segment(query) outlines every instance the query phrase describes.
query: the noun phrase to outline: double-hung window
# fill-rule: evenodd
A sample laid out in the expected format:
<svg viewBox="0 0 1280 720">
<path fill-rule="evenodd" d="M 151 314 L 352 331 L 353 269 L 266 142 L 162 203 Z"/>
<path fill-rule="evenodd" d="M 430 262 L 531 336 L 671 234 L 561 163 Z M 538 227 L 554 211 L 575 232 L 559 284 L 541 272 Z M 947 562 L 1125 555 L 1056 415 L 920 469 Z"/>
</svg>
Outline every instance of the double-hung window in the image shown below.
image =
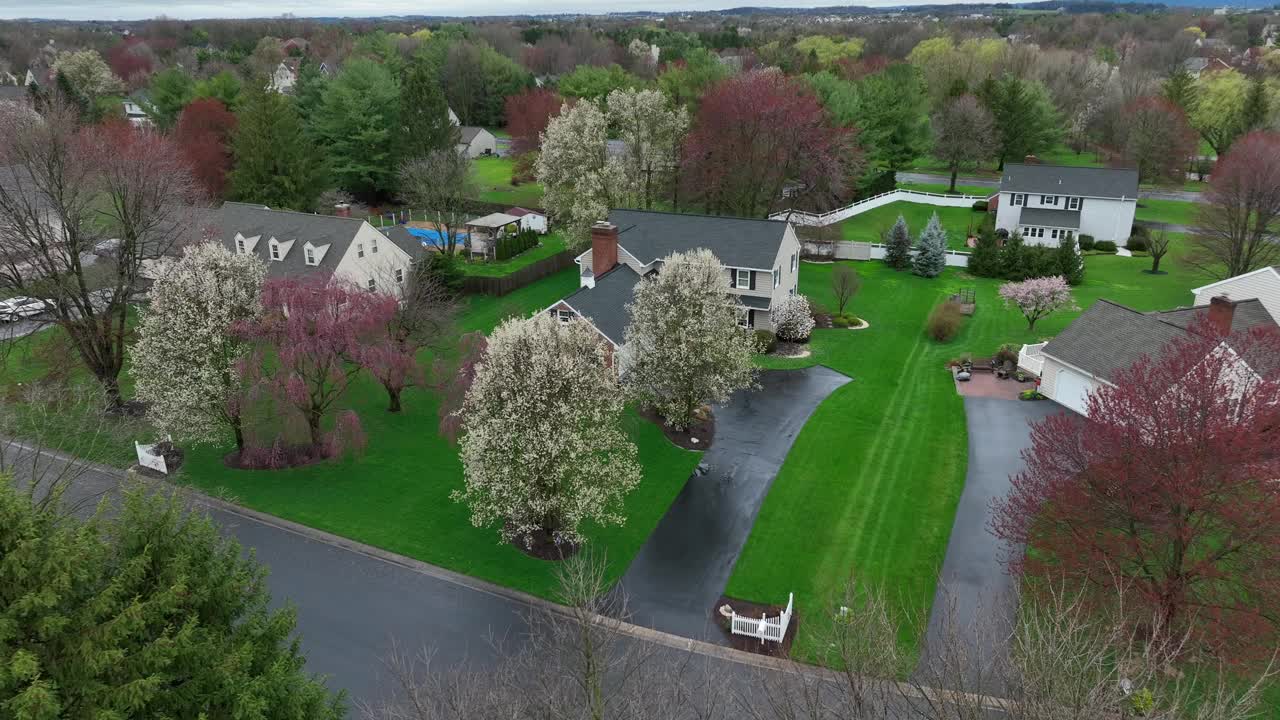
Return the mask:
<svg viewBox="0 0 1280 720">
<path fill-rule="evenodd" d="M 779 268 L 775 268 L 772 273 L 773 286 L 776 290 L 780 285 L 781 277 L 781 271 Z"/>
<path fill-rule="evenodd" d="M 735 288 L 749 288 L 751 279 L 751 271 L 744 269 L 737 269 L 735 272 Z"/>
<path fill-rule="evenodd" d="M 371 251 L 374 255 L 378 253 L 378 246 L 377 239 L 373 238 L 371 241 Z"/>
<path fill-rule="evenodd" d="M 245 242 L 243 238 L 236 238 L 236 250 L 238 254 L 246 254 Z"/>
<path fill-rule="evenodd" d="M 1067 200 L 1067 210 L 1080 210 L 1082 203 L 1082 198 L 1078 197 L 1069 197 Z"/>
<path fill-rule="evenodd" d="M 270 255 L 272 260 L 278 261 L 281 259 L 279 249 L 279 245 L 273 241 L 270 245 Z"/>
<path fill-rule="evenodd" d="M 362 258 L 365 256 L 364 245 L 363 243 L 357 243 L 357 257 Z"/>
<path fill-rule="evenodd" d="M 1041 204 L 1043 205 L 1058 206 L 1058 197 L 1053 195 L 1041 195 Z"/>
<path fill-rule="evenodd" d="M 1019 193 L 1013 193 L 1012 196 L 1012 206 L 1024 206 L 1026 201 L 1026 195 Z"/>
<path fill-rule="evenodd" d="M 404 270 L 401 268 L 395 268 L 395 280 L 397 284 L 403 284 L 404 280 Z"/>
<path fill-rule="evenodd" d="M 313 266 L 317 264 L 315 257 L 314 249 L 310 247 L 304 247 L 304 257 L 306 265 Z"/>
<path fill-rule="evenodd" d="M 376 291 L 376 282 L 375 278 L 370 277 L 367 282 L 367 287 L 369 291 Z"/>
<path fill-rule="evenodd" d="M 793 253 L 791 257 L 791 272 L 794 273 L 798 270 L 798 253 Z"/>
</svg>

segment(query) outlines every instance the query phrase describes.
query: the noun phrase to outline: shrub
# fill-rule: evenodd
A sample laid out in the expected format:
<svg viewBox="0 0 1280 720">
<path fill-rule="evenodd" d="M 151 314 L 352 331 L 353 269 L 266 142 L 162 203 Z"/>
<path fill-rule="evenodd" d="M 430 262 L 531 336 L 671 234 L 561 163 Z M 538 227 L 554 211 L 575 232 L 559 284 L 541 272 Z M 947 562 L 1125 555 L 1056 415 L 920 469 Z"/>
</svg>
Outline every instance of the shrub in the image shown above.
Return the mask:
<svg viewBox="0 0 1280 720">
<path fill-rule="evenodd" d="M 1131 251 L 1147 251 L 1149 247 L 1149 242 L 1147 238 L 1135 233 L 1136 234 L 1130 236 L 1125 247 Z"/>
<path fill-rule="evenodd" d="M 1006 343 L 1000 347 L 995 356 L 997 363 L 1002 364 L 1007 361 L 1017 364 L 1019 356 L 1019 349 L 1012 344 Z"/>
<path fill-rule="evenodd" d="M 927 331 L 930 337 L 939 342 L 950 342 L 958 332 L 963 319 L 960 304 L 953 301 L 947 301 L 935 307 L 928 318 Z"/>
<path fill-rule="evenodd" d="M 775 331 L 779 339 L 794 342 L 802 342 L 807 341 L 815 324 L 807 298 L 803 295 L 787 295 L 771 309 L 771 320 Z"/>
<path fill-rule="evenodd" d="M 973 211 L 978 212 L 987 212 L 989 208 L 989 204 L 987 200 L 978 200 L 973 203 L 972 207 Z"/>
<path fill-rule="evenodd" d="M 1115 253 L 1117 249 L 1116 242 L 1105 240 L 1103 241 L 1098 241 L 1094 243 L 1094 249 L 1099 252 L 1106 253 Z"/>
<path fill-rule="evenodd" d="M 1093 236 L 1086 234 L 1082 234 L 1078 236 L 1078 244 L 1081 251 L 1086 251 L 1094 249 L 1095 244 L 1095 240 Z"/>
<path fill-rule="evenodd" d="M 1082 258 L 1076 248 L 1076 241 L 1070 238 L 1061 239 L 1059 246 L 1055 252 L 1055 257 L 1057 264 L 1057 273 L 1063 276 L 1071 286 L 1080 285 L 1084 280 L 1085 274 L 1085 265 Z"/>
<path fill-rule="evenodd" d="M 1019 392 L 1019 399 L 1028 401 L 1041 400 L 1047 398 L 1036 389 L 1029 389 Z"/>
<path fill-rule="evenodd" d="M 756 343 L 759 352 L 767 354 L 775 351 L 777 344 L 777 338 L 774 332 L 764 329 L 757 329 L 754 334 Z"/>
<path fill-rule="evenodd" d="M 832 317 L 832 323 L 834 327 L 841 328 L 848 328 L 851 324 L 849 318 L 851 316 L 843 315 L 837 315 Z"/>
</svg>

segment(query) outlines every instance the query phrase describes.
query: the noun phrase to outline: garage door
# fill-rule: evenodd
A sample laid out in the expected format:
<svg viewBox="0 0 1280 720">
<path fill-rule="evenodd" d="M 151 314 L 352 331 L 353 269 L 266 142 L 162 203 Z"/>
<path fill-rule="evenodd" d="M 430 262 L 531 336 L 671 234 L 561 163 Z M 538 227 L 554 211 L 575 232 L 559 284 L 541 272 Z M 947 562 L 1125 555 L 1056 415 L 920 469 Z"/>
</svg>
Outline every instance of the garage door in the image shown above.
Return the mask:
<svg viewBox="0 0 1280 720">
<path fill-rule="evenodd" d="M 1097 387 L 1097 383 L 1084 375 L 1066 368 L 1059 368 L 1054 391 L 1054 399 L 1062 405 L 1083 415 L 1087 415 L 1086 409 L 1088 394 Z"/>
</svg>

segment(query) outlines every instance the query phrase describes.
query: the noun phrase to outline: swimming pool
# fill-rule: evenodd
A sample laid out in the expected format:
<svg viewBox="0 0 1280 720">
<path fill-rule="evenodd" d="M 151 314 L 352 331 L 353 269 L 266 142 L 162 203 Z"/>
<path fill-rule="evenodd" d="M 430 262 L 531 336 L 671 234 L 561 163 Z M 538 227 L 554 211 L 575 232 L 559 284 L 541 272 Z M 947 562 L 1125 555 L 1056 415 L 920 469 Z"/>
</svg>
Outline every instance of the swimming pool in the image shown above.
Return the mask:
<svg viewBox="0 0 1280 720">
<path fill-rule="evenodd" d="M 425 244 L 429 244 L 435 247 L 439 247 L 444 244 L 443 234 L 439 231 L 434 229 L 413 227 L 406 227 L 406 231 L 411 235 L 419 238 L 423 240 Z M 462 243 L 466 241 L 468 237 L 468 233 L 457 233 L 455 237 L 458 243 Z"/>
</svg>

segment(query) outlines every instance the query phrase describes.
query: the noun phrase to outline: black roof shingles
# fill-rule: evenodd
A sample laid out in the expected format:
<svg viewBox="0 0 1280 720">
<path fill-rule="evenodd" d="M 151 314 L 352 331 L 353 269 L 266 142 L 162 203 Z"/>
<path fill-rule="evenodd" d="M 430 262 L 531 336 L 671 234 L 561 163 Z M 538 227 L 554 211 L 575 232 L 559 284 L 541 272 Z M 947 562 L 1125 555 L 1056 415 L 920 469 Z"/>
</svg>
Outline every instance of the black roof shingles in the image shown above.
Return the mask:
<svg viewBox="0 0 1280 720">
<path fill-rule="evenodd" d="M 1042 353 L 1099 377 L 1109 379 L 1117 372 L 1131 366 L 1144 355 L 1152 356 L 1173 341 L 1186 336 L 1189 329 L 1209 310 L 1209 306 L 1145 313 L 1101 298 L 1043 347 Z M 1232 332 L 1241 332 L 1263 325 L 1277 325 L 1276 321 L 1257 299 L 1237 302 L 1233 316 Z"/>
<path fill-rule="evenodd" d="M 1011 192 L 1093 197 L 1137 199 L 1138 194 L 1138 174 L 1136 169 L 1062 166 L 1035 164 L 1007 163 L 1002 174 L 1000 191 Z"/>
<path fill-rule="evenodd" d="M 235 250 L 235 237 L 237 233 L 246 238 L 259 237 L 253 252 L 267 262 L 268 272 L 271 276 L 296 277 L 317 274 L 333 274 L 364 222 L 362 219 L 269 209 L 264 206 L 233 202 L 225 202 L 221 210 L 221 240 L 226 247 Z M 314 246 L 330 246 L 318 264 L 314 266 L 306 265 L 302 247 L 309 242 Z M 269 254 L 269 240 L 273 237 L 281 242 L 296 241 L 281 261 L 271 261 Z"/>
<path fill-rule="evenodd" d="M 635 286 L 643 278 L 624 263 L 596 279 L 594 288 L 584 287 L 564 298 L 564 302 L 589 321 L 615 345 L 621 345 L 624 339 L 625 329 L 630 319 L 629 305 L 632 300 Z"/>
</svg>

